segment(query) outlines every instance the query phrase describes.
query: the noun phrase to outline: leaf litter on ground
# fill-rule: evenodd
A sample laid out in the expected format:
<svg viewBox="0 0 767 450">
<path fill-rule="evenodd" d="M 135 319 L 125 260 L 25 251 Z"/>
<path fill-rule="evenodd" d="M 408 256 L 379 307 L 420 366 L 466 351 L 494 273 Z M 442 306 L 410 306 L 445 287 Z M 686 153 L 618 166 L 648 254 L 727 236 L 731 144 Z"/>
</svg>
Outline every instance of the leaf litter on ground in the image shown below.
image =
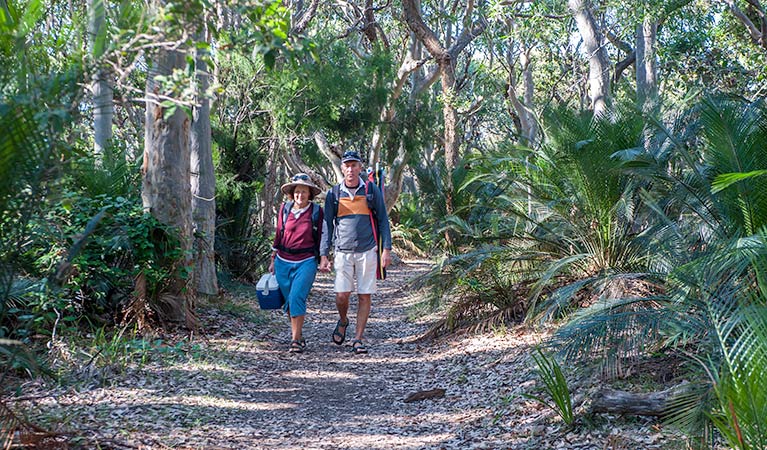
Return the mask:
<svg viewBox="0 0 767 450">
<path fill-rule="evenodd" d="M 408 321 L 408 313 L 422 300 L 417 293 L 406 291 L 406 281 L 430 269 L 428 261 L 403 261 L 390 269 L 387 280 L 380 282 L 366 332 L 369 355 L 353 355 L 347 345 L 357 319 L 353 300 L 346 344 L 339 346 L 330 341 L 337 318 L 331 275 L 319 274 L 309 301 L 304 332 L 308 347 L 303 354 L 287 353 L 290 340 L 287 317 L 280 311 L 259 311 L 254 290 L 238 289 L 224 300 L 229 305 L 223 309 L 221 299 L 199 307 L 204 335 L 194 338 L 195 351 L 180 351 L 171 358 L 161 355 L 101 376 L 87 375 L 64 384 L 39 379 L 22 387 L 31 400 L 20 403 L 30 417 L 49 427 L 81 434 L 105 448 L 180 449 L 192 448 L 271 449 L 420 449 L 658 448 L 683 447 L 680 435 L 659 427 L 656 419 L 601 416 L 584 425 L 568 428 L 554 412 L 521 395 L 541 391 L 529 356 L 548 334 L 518 325 L 509 327 L 505 333 L 458 334 L 423 343 L 418 340 L 437 319 L 434 315 Z M 402 401 L 415 392 L 439 391 L 440 395 L 409 403 Z M 576 397 L 583 400 L 594 387 L 583 384 Z M 584 402 L 575 402 L 576 415 L 585 412 Z M 179 333 L 176 343 L 188 337 Z"/>
</svg>

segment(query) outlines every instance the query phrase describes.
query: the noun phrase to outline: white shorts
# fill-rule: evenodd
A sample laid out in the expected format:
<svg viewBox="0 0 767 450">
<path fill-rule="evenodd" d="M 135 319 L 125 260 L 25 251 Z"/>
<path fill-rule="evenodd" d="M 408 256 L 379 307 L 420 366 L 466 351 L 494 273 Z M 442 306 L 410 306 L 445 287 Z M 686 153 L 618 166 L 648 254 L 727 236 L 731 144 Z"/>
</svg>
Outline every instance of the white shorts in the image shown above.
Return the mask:
<svg viewBox="0 0 767 450">
<path fill-rule="evenodd" d="M 354 279 L 356 274 L 357 286 L 357 294 L 372 294 L 376 292 L 377 251 L 375 247 L 363 253 L 350 253 L 336 252 L 334 257 L 335 281 L 334 288 L 337 293 L 352 292 L 354 287 Z"/>
</svg>

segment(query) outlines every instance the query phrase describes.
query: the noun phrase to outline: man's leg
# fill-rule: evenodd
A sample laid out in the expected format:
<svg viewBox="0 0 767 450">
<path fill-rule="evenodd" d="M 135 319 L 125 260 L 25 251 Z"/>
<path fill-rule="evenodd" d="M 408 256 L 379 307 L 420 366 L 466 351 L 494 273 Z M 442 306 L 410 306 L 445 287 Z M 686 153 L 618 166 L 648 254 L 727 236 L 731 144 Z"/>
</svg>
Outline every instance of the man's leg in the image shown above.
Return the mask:
<svg viewBox="0 0 767 450">
<path fill-rule="evenodd" d="M 351 292 L 336 292 L 336 306 L 342 323 L 348 323 L 348 312 L 350 296 Z M 344 327 L 338 331 L 345 332 L 346 327 Z"/>
<path fill-rule="evenodd" d="M 362 340 L 367 321 L 371 310 L 371 294 L 358 294 L 358 298 L 357 321 L 355 327 L 355 340 Z M 348 305 L 348 298 L 347 300 L 347 307 Z"/>
<path fill-rule="evenodd" d="M 368 319 L 371 311 L 372 299 L 372 295 L 376 290 L 376 281 L 375 274 L 377 266 L 377 259 L 376 248 L 366 252 L 355 254 L 355 272 L 357 279 L 358 304 L 357 315 L 357 321 L 355 327 L 355 340 L 362 340 Z"/>
<path fill-rule="evenodd" d="M 334 285 L 334 289 L 336 293 L 336 305 L 339 315 L 339 321 L 336 325 L 332 337 L 333 342 L 337 344 L 342 344 L 345 338 L 345 334 L 349 324 L 348 313 L 350 297 L 353 286 L 354 263 L 353 263 L 352 254 L 337 252 L 334 257 L 334 269 L 336 273 Z"/>
</svg>

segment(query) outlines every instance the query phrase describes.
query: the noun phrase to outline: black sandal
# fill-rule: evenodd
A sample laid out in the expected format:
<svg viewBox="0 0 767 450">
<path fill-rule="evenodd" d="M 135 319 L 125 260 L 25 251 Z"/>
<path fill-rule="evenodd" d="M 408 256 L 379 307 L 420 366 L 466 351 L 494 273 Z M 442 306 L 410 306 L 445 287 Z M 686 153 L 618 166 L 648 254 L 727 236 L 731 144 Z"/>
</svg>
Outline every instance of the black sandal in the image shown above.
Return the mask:
<svg viewBox="0 0 767 450">
<path fill-rule="evenodd" d="M 306 344 L 304 339 L 303 338 L 300 340 L 292 340 L 289 348 L 289 352 L 292 353 L 301 353 L 304 351 Z"/>
<path fill-rule="evenodd" d="M 351 350 L 351 352 L 355 354 L 364 354 L 368 353 L 368 351 L 362 340 L 361 340 L 356 339 L 352 341 Z"/>
<path fill-rule="evenodd" d="M 335 344 L 340 345 L 345 341 L 346 334 L 349 324 L 349 320 L 348 317 L 345 324 L 339 319 L 333 332 L 332 336 L 332 340 Z M 339 332 L 341 327 L 345 328 L 344 329 L 343 333 Z M 337 340 L 336 337 L 340 337 L 340 340 Z"/>
</svg>

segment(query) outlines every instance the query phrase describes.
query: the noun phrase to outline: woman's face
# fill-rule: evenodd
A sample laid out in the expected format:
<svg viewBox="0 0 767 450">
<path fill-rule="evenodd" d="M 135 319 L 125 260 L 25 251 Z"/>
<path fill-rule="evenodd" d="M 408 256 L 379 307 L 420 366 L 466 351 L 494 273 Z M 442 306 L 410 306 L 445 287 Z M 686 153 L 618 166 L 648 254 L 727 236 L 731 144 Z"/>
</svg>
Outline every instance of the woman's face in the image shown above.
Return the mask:
<svg viewBox="0 0 767 450">
<path fill-rule="evenodd" d="M 310 188 L 306 186 L 299 185 L 294 188 L 293 193 L 293 198 L 296 207 L 301 208 L 307 206 L 310 200 Z"/>
</svg>

